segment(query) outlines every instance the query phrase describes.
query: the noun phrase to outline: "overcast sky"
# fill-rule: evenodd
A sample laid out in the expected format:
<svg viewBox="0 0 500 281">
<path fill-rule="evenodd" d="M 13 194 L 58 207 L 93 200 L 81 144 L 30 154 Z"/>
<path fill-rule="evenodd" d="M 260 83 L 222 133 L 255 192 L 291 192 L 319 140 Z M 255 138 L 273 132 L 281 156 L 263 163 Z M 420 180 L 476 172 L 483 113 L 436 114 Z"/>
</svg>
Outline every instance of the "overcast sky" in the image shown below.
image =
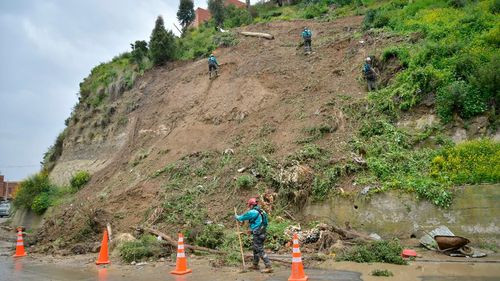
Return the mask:
<svg viewBox="0 0 500 281">
<path fill-rule="evenodd" d="M 129 50 L 131 41 L 148 39 L 157 16 L 162 14 L 167 28 L 174 29 L 172 23 L 176 22 L 178 0 L 4 0 L 0 1 L 0 172 L 9 180 L 19 180 L 38 171 L 43 154 L 63 129 L 65 121 L 77 100 L 78 85 L 90 72 L 92 67 L 109 60 L 121 53 Z M 206 0 L 195 0 L 195 6 L 206 7 Z"/>
</svg>

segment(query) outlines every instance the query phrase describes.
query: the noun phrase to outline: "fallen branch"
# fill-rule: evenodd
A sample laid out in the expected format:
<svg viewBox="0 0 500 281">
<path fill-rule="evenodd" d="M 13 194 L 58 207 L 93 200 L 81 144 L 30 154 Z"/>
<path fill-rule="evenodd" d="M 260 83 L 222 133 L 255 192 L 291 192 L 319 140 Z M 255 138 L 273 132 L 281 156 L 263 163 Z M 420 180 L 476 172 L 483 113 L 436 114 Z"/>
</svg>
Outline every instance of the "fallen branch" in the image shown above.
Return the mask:
<svg viewBox="0 0 500 281">
<path fill-rule="evenodd" d="M 145 231 L 160 237 L 168 244 L 174 247 L 178 247 L 177 246 L 178 241 L 175 240 L 166 234 L 161 232 L 158 230 L 152 228 L 146 227 L 131 227 L 134 229 Z M 188 245 L 189 244 L 184 244 L 184 247 L 188 249 L 200 251 L 203 251 L 215 254 L 224 254 L 226 253 L 217 250 L 211 249 L 205 247 Z"/>
<path fill-rule="evenodd" d="M 297 221 L 295 217 L 290 213 L 286 210 L 284 210 L 284 212 L 288 217 L 294 221 Z"/>
<path fill-rule="evenodd" d="M 259 37 L 264 38 L 269 40 L 273 40 L 274 38 L 274 36 L 270 34 L 266 33 L 252 32 L 247 32 L 244 31 L 240 32 L 241 35 L 255 37 Z"/>
</svg>

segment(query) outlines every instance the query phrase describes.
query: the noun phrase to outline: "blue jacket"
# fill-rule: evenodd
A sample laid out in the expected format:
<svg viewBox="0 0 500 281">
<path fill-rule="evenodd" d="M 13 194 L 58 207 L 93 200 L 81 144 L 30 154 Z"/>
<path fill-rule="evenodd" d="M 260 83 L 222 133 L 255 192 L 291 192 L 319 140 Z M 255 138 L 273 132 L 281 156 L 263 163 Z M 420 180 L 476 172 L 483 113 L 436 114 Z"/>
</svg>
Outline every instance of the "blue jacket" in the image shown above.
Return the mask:
<svg viewBox="0 0 500 281">
<path fill-rule="evenodd" d="M 312 35 L 312 34 L 311 30 L 307 29 L 303 31 L 302 34 L 303 39 L 311 39 Z"/>
<path fill-rule="evenodd" d="M 236 215 L 236 219 L 241 222 L 248 220 L 250 223 L 250 228 L 252 231 L 257 229 L 261 226 L 262 222 L 262 217 L 259 213 L 258 209 L 259 207 L 257 206 L 240 216 Z"/>
<path fill-rule="evenodd" d="M 212 64 L 219 65 L 217 61 L 215 56 L 210 56 L 208 59 L 209 64 Z"/>
</svg>

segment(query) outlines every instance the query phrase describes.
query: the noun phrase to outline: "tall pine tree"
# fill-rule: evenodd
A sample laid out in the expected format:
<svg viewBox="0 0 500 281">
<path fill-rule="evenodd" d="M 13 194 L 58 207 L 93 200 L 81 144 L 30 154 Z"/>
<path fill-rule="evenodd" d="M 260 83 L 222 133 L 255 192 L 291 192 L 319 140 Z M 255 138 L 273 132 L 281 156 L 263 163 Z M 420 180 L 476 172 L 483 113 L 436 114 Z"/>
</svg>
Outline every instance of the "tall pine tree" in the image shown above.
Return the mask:
<svg viewBox="0 0 500 281">
<path fill-rule="evenodd" d="M 190 24 L 194 21 L 195 18 L 194 5 L 192 0 L 180 0 L 179 8 L 177 14 L 177 18 L 179 21 L 182 27 L 182 31 L 185 32 Z"/>
<path fill-rule="evenodd" d="M 223 0 L 208 0 L 208 8 L 213 17 L 215 21 L 216 27 L 220 27 L 223 23 L 225 18 L 225 9 Z"/>
<path fill-rule="evenodd" d="M 175 52 L 175 37 L 172 31 L 167 31 L 165 28 L 163 18 L 160 16 L 158 16 L 153 30 L 150 37 L 149 47 L 151 55 L 152 60 L 155 65 L 161 65 L 174 58 Z"/>
</svg>

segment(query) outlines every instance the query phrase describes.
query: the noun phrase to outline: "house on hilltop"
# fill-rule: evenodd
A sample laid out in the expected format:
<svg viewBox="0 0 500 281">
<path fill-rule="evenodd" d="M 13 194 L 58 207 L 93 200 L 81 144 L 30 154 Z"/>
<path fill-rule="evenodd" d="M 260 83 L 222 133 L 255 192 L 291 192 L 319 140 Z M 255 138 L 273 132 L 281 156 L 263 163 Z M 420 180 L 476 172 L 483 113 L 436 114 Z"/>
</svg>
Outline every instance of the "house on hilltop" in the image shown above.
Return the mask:
<svg viewBox="0 0 500 281">
<path fill-rule="evenodd" d="M 209 21 L 212 17 L 210 11 L 206 9 L 200 8 L 198 7 L 195 11 L 195 18 L 193 22 L 190 26 L 191 27 L 197 28 L 198 27 L 205 22 Z M 225 0 L 225 6 L 233 5 L 238 8 L 246 8 L 246 3 L 242 2 L 238 0 Z"/>
<path fill-rule="evenodd" d="M 19 186 L 19 183 L 17 182 L 8 182 L 4 181 L 4 176 L 2 175 L 0 175 L 0 200 L 8 200 L 13 198 L 13 195 Z"/>
</svg>

